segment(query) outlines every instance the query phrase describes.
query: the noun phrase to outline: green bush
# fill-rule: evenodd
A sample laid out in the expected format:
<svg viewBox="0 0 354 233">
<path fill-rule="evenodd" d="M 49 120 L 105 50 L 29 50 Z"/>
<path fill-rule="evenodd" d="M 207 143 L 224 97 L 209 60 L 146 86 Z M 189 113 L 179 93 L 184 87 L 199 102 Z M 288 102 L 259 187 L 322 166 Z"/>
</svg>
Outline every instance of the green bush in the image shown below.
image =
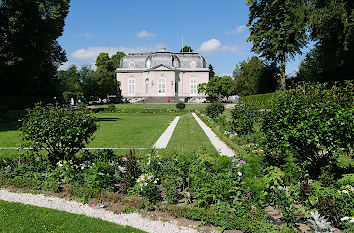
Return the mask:
<svg viewBox="0 0 354 233">
<path fill-rule="evenodd" d="M 251 105 L 245 104 L 247 105 L 235 105 L 235 106 L 232 111 L 232 124 L 233 130 L 239 134 L 247 134 L 251 132 L 254 132 L 254 125 L 256 122 L 260 122 L 264 113 L 265 112 L 262 112 L 257 108 Z"/>
<path fill-rule="evenodd" d="M 74 110 L 69 107 L 62 107 L 56 106 L 55 108 L 41 107 L 39 104 L 33 109 L 28 110 L 27 116 L 24 118 L 22 127 L 21 127 L 23 138 L 27 146 L 32 147 L 36 151 L 44 148 L 48 153 L 48 160 L 54 165 L 60 160 L 67 160 L 72 158 L 89 140 L 97 128 L 94 117 L 82 111 Z"/>
<path fill-rule="evenodd" d="M 107 111 L 110 112 L 115 112 L 116 110 L 116 109 L 115 105 L 108 105 L 108 107 Z"/>
<path fill-rule="evenodd" d="M 179 102 L 176 104 L 176 108 L 180 110 L 186 109 L 184 108 L 186 107 L 185 103 L 181 102 Z"/>
<path fill-rule="evenodd" d="M 272 98 L 276 97 L 277 95 L 277 93 L 268 93 L 266 94 L 251 95 L 249 96 L 241 97 L 239 100 L 240 103 L 243 103 L 247 105 L 251 105 L 258 108 L 263 109 L 271 109 L 273 105 Z"/>
<path fill-rule="evenodd" d="M 301 163 L 307 162 L 306 166 L 312 177 L 319 177 L 321 168 L 330 165 L 331 161 L 339 150 L 352 156 L 354 132 L 353 130 L 354 126 L 354 109 L 352 104 L 353 96 L 353 83 L 349 82 L 342 86 L 334 86 L 329 88 L 324 84 L 320 84 L 314 85 L 310 84 L 300 85 L 294 89 L 282 92 L 279 95 L 274 101 L 273 110 L 266 114 L 262 125 L 265 136 L 264 144 L 269 163 L 279 162 L 283 164 L 285 156 L 292 155 Z"/>
<path fill-rule="evenodd" d="M 224 105 L 220 103 L 212 103 L 208 105 L 205 110 L 206 111 L 206 115 L 214 119 L 215 118 L 223 113 L 225 109 Z"/>
</svg>

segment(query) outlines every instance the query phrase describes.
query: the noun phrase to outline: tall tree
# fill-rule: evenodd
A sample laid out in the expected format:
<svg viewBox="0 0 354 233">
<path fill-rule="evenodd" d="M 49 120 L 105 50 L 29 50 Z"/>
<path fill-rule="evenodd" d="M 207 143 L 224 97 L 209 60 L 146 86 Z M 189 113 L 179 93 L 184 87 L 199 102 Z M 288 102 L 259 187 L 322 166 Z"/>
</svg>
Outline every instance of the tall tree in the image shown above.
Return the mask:
<svg viewBox="0 0 354 233">
<path fill-rule="evenodd" d="M 221 77 L 215 76 L 210 79 L 208 83 L 205 83 L 198 85 L 198 92 L 207 94 L 208 96 L 216 99 L 221 98 L 227 97 L 235 95 L 234 81 L 231 77 L 227 76 Z"/>
<path fill-rule="evenodd" d="M 7 1 L 1 1 L 0 6 L 0 93 L 4 95 L 21 95 L 44 96 L 51 96 L 55 94 L 55 86 L 54 81 L 57 75 L 57 68 L 62 62 L 66 61 L 66 57 L 65 53 L 57 42 L 57 38 L 62 35 L 64 24 L 64 20 L 68 13 L 70 0 L 11 0 Z"/>
<path fill-rule="evenodd" d="M 254 56 L 250 59 L 244 60 L 237 65 L 233 73 L 233 77 L 235 81 L 235 87 L 237 95 L 244 96 L 258 94 L 267 93 L 275 91 L 277 87 L 277 73 L 276 71 L 277 67 L 273 65 L 269 64 L 264 64 L 258 57 Z"/>
<path fill-rule="evenodd" d="M 323 69 L 321 73 L 321 80 L 326 81 L 342 80 L 354 78 L 354 4 L 353 0 L 310 0 L 310 7 L 311 11 L 310 20 L 310 31 L 311 39 L 316 42 L 316 54 L 321 60 L 321 66 Z M 313 52 L 310 56 L 314 55 Z"/>
<path fill-rule="evenodd" d="M 281 85 L 282 89 L 285 89 L 285 72 L 286 60 L 294 57 L 294 54 L 301 53 L 301 49 L 306 43 L 306 18 L 308 7 L 305 0 L 246 0 L 250 11 L 248 24 L 250 31 L 250 35 L 247 41 L 252 41 L 253 43 L 252 51 L 257 53 L 268 60 L 280 63 L 281 71 Z"/>
<path fill-rule="evenodd" d="M 185 45 L 187 46 L 185 46 L 179 51 L 182 52 L 193 52 L 193 49 L 189 46 Z"/>
<path fill-rule="evenodd" d="M 215 74 L 213 66 L 210 64 L 209 65 L 209 79 L 210 79 L 215 76 Z"/>
</svg>

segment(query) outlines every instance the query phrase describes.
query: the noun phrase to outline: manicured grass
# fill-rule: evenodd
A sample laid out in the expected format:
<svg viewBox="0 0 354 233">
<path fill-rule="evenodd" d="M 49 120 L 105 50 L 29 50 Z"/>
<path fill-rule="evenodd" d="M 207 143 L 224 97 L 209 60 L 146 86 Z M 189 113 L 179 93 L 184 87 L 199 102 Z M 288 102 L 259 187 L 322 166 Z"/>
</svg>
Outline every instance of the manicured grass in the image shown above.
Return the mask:
<svg viewBox="0 0 354 233">
<path fill-rule="evenodd" d="M 16 203 L 12 203 L 4 201 L 0 201 L 0 231 L 3 232 L 113 232 L 130 233 L 135 232 L 139 233 L 144 231 L 136 229 L 131 227 L 123 226 L 86 216 L 73 214 L 61 211 Z"/>
<path fill-rule="evenodd" d="M 19 147 L 21 143 L 20 136 L 20 131 L 17 129 L 21 126 L 20 125 L 19 123 L 3 123 L 5 124 L 0 124 L 0 146 L 3 147 Z"/>
<path fill-rule="evenodd" d="M 101 113 L 96 115 L 98 119 L 98 129 L 93 136 L 93 141 L 87 146 L 96 148 L 100 147 L 127 148 L 151 148 L 153 145 L 168 126 L 169 122 L 173 120 L 178 114 L 157 113 L 153 114 L 149 113 L 144 114 L 140 113 Z"/>
<path fill-rule="evenodd" d="M 169 142 L 165 151 L 168 153 L 187 153 L 201 152 L 201 154 L 205 153 L 210 154 L 217 155 L 218 153 L 206 135 L 197 122 L 190 113 L 189 113 L 182 116 L 181 117 Z"/>
<path fill-rule="evenodd" d="M 174 110 L 179 111 L 176 107 L 176 104 L 172 103 L 171 104 L 165 103 L 167 104 L 115 104 L 116 111 L 120 111 L 124 112 L 129 111 L 133 112 L 137 111 L 146 111 L 157 112 L 170 110 Z M 186 104 L 186 109 L 185 107 L 184 111 L 199 110 L 203 109 L 208 105 L 206 104 Z M 94 107 L 101 108 L 106 108 L 109 106 L 107 105 L 97 105 Z"/>
</svg>

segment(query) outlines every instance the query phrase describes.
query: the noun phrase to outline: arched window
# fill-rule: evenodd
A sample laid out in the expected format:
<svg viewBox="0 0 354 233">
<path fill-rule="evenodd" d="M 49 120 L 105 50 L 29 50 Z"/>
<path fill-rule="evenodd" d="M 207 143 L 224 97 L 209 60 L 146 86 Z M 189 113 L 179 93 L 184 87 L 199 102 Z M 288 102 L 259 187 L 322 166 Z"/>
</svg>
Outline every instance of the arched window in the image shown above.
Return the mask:
<svg viewBox="0 0 354 233">
<path fill-rule="evenodd" d="M 128 94 L 133 95 L 135 94 L 135 87 L 136 85 L 135 78 L 129 78 L 128 81 Z"/>
<path fill-rule="evenodd" d="M 166 92 L 166 79 L 164 77 L 160 77 L 158 80 L 158 93 L 161 94 L 165 94 Z"/>
<path fill-rule="evenodd" d="M 194 77 L 193 76 L 190 80 L 190 93 L 193 94 L 197 94 L 197 79 Z"/>
</svg>

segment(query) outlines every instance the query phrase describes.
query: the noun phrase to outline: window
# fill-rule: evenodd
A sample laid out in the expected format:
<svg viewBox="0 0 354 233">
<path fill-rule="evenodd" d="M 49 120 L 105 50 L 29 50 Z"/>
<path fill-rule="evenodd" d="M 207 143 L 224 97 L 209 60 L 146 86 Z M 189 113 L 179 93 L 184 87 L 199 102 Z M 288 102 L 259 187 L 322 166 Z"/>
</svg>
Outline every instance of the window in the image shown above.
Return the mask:
<svg viewBox="0 0 354 233">
<path fill-rule="evenodd" d="M 190 81 L 190 88 L 191 86 L 190 91 L 191 89 L 191 94 L 197 94 L 197 79 L 192 77 Z"/>
<path fill-rule="evenodd" d="M 129 80 L 128 78 L 128 93 L 133 95 L 134 93 L 135 95 L 135 80 L 134 78 L 130 78 Z"/>
<path fill-rule="evenodd" d="M 160 77 L 158 81 L 158 90 L 159 94 L 165 94 L 166 92 L 166 79 L 164 77 Z"/>
</svg>

